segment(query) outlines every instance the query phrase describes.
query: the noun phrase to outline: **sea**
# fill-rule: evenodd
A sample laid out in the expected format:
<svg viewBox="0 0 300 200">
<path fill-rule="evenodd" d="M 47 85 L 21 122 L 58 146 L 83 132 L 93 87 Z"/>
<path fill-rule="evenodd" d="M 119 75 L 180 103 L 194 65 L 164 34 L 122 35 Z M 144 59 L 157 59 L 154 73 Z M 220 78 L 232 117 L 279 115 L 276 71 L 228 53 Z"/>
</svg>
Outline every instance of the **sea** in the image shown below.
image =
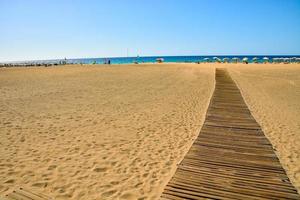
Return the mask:
<svg viewBox="0 0 300 200">
<path fill-rule="evenodd" d="M 157 59 L 163 59 L 163 62 L 175 63 L 179 63 L 212 62 L 216 61 L 216 57 L 221 61 L 226 58 L 231 62 L 234 58 L 238 58 L 241 62 L 244 58 L 248 58 L 249 63 L 253 62 L 253 58 L 257 58 L 255 62 L 264 62 L 267 57 L 271 61 L 278 59 L 284 61 L 284 59 L 290 62 L 299 62 L 300 55 L 220 55 L 210 55 L 208 56 L 150 56 L 122 57 L 118 57 L 96 58 L 78 58 L 74 59 L 70 58 L 55 59 L 49 60 L 38 60 L 26 61 L 10 62 L 8 63 L 27 64 L 40 64 L 38 63 L 46 64 L 50 64 L 57 63 L 65 61 L 68 63 L 77 64 L 104 64 L 110 62 L 110 64 L 120 64 L 143 63 L 153 63 L 157 62 Z"/>
</svg>

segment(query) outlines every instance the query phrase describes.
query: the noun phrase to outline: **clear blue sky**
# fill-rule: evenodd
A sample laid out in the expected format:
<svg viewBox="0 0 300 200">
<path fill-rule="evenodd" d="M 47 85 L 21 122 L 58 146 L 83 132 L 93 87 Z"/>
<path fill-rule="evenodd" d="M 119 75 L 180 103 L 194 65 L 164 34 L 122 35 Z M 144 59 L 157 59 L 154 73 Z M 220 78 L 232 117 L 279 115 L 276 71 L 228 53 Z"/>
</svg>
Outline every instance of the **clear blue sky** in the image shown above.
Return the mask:
<svg viewBox="0 0 300 200">
<path fill-rule="evenodd" d="M 233 54 L 237 55 L 246 54 L 300 54 L 300 0 L 97 0 L 0 0 L 0 61 L 63 58 L 126 56 L 128 47 L 130 56 L 171 55 L 216 55 Z"/>
</svg>

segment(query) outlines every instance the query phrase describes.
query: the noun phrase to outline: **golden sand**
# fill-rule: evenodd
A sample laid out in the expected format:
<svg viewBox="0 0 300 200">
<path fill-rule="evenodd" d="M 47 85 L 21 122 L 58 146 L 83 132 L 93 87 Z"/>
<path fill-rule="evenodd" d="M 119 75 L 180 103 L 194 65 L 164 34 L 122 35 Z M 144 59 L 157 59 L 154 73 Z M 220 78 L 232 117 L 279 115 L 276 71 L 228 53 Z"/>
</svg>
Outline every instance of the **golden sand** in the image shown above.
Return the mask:
<svg viewBox="0 0 300 200">
<path fill-rule="evenodd" d="M 0 194 L 5 194 L 15 187 L 20 186 L 32 189 L 60 199 L 158 199 L 164 187 L 175 171 L 177 162 L 179 163 L 200 131 L 214 86 L 214 67 L 227 67 L 239 87 L 252 113 L 273 145 L 279 158 L 289 177 L 300 192 L 300 64 L 268 64 L 163 64 L 155 65 L 148 65 L 96 66 L 71 66 L 51 68 L 26 68 L 0 69 L 0 92 L 1 96 L 0 107 Z"/>
<path fill-rule="evenodd" d="M 273 145 L 274 149 L 293 184 L 300 194 L 300 64 L 265 64 L 253 65 L 255 64 L 241 65 L 228 65 L 232 76 L 236 81 L 253 115 L 262 128 L 265 134 Z"/>
<path fill-rule="evenodd" d="M 15 187 L 20 186 L 46 194 L 57 199 L 158 199 L 165 185 L 176 169 L 176 165 L 183 157 L 200 131 L 214 86 L 214 69 L 209 66 L 192 64 L 150 65 L 112 66 L 71 66 L 51 68 L 26 68 L 0 69 L 0 92 L 1 96 L 0 107 L 0 194 L 8 193 Z"/>
</svg>

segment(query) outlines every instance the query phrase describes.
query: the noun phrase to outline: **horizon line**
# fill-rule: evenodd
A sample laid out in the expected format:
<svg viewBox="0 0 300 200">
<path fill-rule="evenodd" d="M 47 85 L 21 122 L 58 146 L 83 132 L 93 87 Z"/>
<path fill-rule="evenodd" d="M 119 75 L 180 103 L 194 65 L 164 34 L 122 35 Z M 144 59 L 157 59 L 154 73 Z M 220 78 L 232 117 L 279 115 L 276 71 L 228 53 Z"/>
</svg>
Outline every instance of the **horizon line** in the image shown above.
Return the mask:
<svg viewBox="0 0 300 200">
<path fill-rule="evenodd" d="M 200 57 L 207 56 L 223 56 L 221 57 L 226 56 L 300 56 L 300 54 L 208 54 L 198 55 L 192 54 L 194 55 L 151 55 L 139 56 L 141 55 L 133 56 L 120 56 L 102 57 L 79 57 L 67 58 L 68 57 L 61 58 L 40 59 L 22 60 L 13 60 L 1 61 L 0 59 L 0 63 L 4 63 L 9 62 L 7 63 L 20 62 L 25 62 L 42 61 L 46 61 L 63 60 L 66 58 L 66 60 L 86 59 L 104 59 L 123 58 L 135 58 L 140 57 L 138 58 L 145 57 L 185 57 L 202 56 Z"/>
</svg>

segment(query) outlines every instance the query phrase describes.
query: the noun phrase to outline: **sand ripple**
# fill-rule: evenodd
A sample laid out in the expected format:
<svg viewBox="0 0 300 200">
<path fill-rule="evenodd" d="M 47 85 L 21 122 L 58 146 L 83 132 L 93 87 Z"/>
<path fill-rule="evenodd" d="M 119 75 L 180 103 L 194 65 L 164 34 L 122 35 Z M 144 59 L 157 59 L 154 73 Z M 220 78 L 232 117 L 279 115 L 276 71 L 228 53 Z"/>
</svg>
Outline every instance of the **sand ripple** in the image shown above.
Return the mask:
<svg viewBox="0 0 300 200">
<path fill-rule="evenodd" d="M 250 65 L 246 67 L 245 65 L 240 66 L 230 67 L 231 73 L 241 89 L 247 103 L 254 116 L 273 145 L 274 149 L 294 186 L 295 186 L 300 194 L 300 64 L 292 64 L 288 65 L 284 64 L 269 64 L 267 65 Z"/>
<path fill-rule="evenodd" d="M 187 151 L 200 130 L 211 93 L 214 86 L 214 69 L 203 65 L 164 65 L 97 67 L 76 67 L 16 69 L 1 69 L 0 78 L 0 91 L 1 95 L 0 108 L 0 193 L 4 193 L 15 186 L 21 186 L 43 192 L 59 199 L 157 199 L 162 190 L 174 171 L 176 165 Z"/>
</svg>

